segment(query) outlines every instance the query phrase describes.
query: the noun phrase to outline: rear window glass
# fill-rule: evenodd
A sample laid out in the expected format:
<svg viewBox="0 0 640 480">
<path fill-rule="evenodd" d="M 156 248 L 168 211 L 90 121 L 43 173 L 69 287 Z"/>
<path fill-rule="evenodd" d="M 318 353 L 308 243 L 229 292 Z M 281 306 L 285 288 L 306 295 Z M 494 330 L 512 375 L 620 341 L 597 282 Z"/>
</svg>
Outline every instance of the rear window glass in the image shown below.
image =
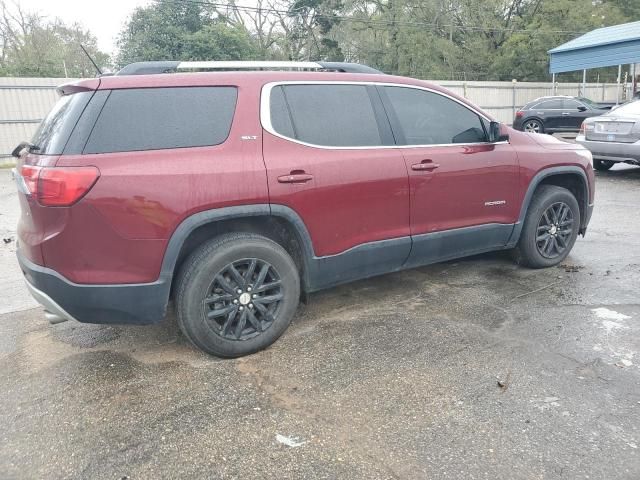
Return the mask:
<svg viewBox="0 0 640 480">
<path fill-rule="evenodd" d="M 333 85 L 310 85 L 288 85 L 272 90 L 270 100 L 272 125 L 275 131 L 286 137 L 294 138 L 303 142 L 315 145 L 341 147 L 364 146 L 382 146 L 381 136 L 366 86 L 337 84 Z M 287 107 L 291 118 L 287 118 Z"/>
<path fill-rule="evenodd" d="M 130 89 L 112 91 L 95 125 L 83 153 L 103 153 L 220 145 L 228 137 L 236 105 L 237 91 L 235 87 L 175 87 L 169 88 Z"/>
<path fill-rule="evenodd" d="M 39 126 L 31 141 L 31 143 L 37 147 L 32 153 L 51 155 L 58 155 L 62 154 L 69 137 L 79 118 L 94 92 L 83 92 L 62 96 Z"/>
</svg>

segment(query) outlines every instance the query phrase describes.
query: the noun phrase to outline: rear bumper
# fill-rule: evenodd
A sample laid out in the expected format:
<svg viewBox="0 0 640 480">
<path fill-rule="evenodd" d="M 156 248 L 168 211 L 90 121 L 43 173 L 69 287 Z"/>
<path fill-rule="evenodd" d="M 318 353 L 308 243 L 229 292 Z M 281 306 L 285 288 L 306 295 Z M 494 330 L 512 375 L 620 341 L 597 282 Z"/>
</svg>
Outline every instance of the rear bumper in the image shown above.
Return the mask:
<svg viewBox="0 0 640 480">
<path fill-rule="evenodd" d="M 575 141 L 591 151 L 594 159 L 602 160 L 606 160 L 618 162 L 631 162 L 635 163 L 640 162 L 640 142 L 630 143 L 603 142 L 599 141 L 586 140 L 585 135 L 578 135 Z"/>
<path fill-rule="evenodd" d="M 112 324 L 146 324 L 159 323 L 165 316 L 171 282 L 163 278 L 155 282 L 146 284 L 94 285 L 77 284 L 69 281 L 53 270 L 30 262 L 18 251 L 18 260 L 32 296 L 49 312 L 59 318 L 87 323 Z"/>
</svg>

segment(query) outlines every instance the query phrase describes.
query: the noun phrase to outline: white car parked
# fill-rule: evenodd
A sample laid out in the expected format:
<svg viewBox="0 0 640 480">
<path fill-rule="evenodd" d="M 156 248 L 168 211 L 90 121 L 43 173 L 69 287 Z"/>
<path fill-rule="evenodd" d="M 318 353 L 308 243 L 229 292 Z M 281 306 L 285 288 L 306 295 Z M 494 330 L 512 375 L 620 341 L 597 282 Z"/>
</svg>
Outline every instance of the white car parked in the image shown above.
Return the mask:
<svg viewBox="0 0 640 480">
<path fill-rule="evenodd" d="M 621 162 L 640 165 L 640 99 L 620 106 L 601 116 L 585 119 L 575 140 L 591 151 L 594 159 L 594 168 L 598 170 L 608 170 L 616 163 Z"/>
</svg>

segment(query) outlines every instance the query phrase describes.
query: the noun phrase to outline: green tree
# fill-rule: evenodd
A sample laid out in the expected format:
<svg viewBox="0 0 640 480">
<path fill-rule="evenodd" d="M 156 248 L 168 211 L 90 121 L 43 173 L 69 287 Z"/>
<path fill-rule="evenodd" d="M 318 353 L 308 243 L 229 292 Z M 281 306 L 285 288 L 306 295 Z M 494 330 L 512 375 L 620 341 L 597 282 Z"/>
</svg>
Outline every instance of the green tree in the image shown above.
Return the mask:
<svg viewBox="0 0 640 480">
<path fill-rule="evenodd" d="M 149 6 L 136 9 L 119 37 L 118 44 L 119 49 L 118 62 L 120 66 L 137 61 L 154 60 L 231 60 L 252 59 L 256 51 L 256 44 L 247 30 L 241 25 L 229 25 L 224 18 L 218 16 L 213 8 L 203 3 L 179 2 L 161 0 Z"/>
<path fill-rule="evenodd" d="M 52 21 L 46 21 L 37 14 L 25 12 L 17 5 L 10 8 L 0 0 L 0 71 L 0 75 L 46 77 L 93 77 L 96 73 L 95 69 L 80 47 L 82 43 L 100 67 L 110 67 L 109 56 L 98 49 L 96 37 L 77 24 L 67 25 L 57 18 Z"/>
<path fill-rule="evenodd" d="M 542 1 L 530 4 L 524 11 L 520 22 L 518 22 L 516 30 L 510 33 L 495 54 L 488 68 L 493 72 L 496 80 L 509 80 L 513 78 L 520 80 L 549 80 L 547 51 L 591 30 L 628 21 L 624 14 L 612 3 L 587 2 L 579 0 L 554 0 L 552 1 Z M 578 81 L 583 77 L 581 73 L 565 74 L 564 79 Z M 612 81 L 615 74 L 611 74 L 607 80 Z"/>
</svg>

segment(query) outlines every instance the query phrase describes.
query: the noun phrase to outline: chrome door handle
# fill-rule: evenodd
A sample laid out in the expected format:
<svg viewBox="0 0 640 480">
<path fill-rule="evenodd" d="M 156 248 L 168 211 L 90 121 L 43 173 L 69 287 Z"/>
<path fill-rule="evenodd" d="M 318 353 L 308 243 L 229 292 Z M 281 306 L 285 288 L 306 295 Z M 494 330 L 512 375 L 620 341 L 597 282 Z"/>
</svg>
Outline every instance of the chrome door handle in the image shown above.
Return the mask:
<svg viewBox="0 0 640 480">
<path fill-rule="evenodd" d="M 440 165 L 436 163 L 429 159 L 426 159 L 421 162 L 417 164 L 413 164 L 411 167 L 412 170 L 417 171 L 431 171 L 437 169 Z"/>
<path fill-rule="evenodd" d="M 279 183 L 287 183 L 298 184 L 305 183 L 313 179 L 313 176 L 302 171 L 293 171 L 287 175 L 279 176 L 277 179 Z"/>
<path fill-rule="evenodd" d="M 568 116 L 572 114 L 569 112 L 563 112 L 562 115 L 564 116 Z"/>
</svg>

